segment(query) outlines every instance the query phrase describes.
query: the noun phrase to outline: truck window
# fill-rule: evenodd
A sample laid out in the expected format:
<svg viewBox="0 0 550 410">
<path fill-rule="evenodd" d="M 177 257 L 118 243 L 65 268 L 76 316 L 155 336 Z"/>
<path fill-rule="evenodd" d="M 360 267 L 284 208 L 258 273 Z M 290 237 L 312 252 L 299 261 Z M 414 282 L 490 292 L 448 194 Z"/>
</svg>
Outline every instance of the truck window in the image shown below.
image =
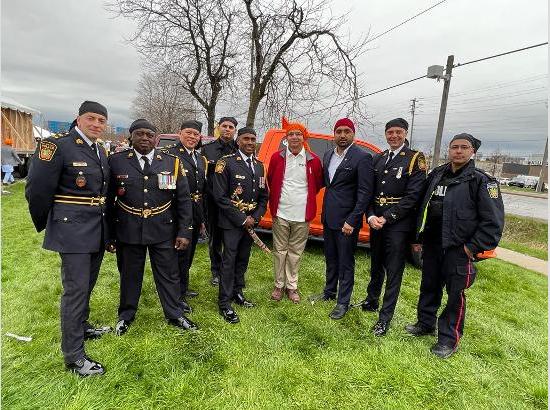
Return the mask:
<svg viewBox="0 0 550 410">
<path fill-rule="evenodd" d="M 324 153 L 329 150 L 333 149 L 334 146 L 332 141 L 313 137 L 310 137 L 307 141 L 311 151 L 321 158 L 323 158 Z M 286 140 L 282 139 L 279 146 L 279 150 L 286 147 Z"/>
</svg>

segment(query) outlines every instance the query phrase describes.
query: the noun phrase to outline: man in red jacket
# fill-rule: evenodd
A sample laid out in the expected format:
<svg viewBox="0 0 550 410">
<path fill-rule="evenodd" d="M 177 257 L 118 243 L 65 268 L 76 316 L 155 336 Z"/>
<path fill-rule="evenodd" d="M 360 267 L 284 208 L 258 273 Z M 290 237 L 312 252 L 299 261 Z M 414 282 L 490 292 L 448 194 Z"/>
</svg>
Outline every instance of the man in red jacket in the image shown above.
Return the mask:
<svg viewBox="0 0 550 410">
<path fill-rule="evenodd" d="M 294 122 L 288 122 L 283 116 L 282 127 L 286 132 L 286 148 L 274 153 L 270 160 L 267 177 L 269 188 L 269 206 L 273 220 L 272 231 L 273 235 L 275 283 L 271 298 L 277 301 L 282 299 L 285 288 L 288 298 L 295 303 L 299 303 L 300 299 L 297 288 L 299 264 L 300 258 L 305 248 L 309 232 L 309 224 L 316 214 L 316 195 L 323 186 L 323 175 L 321 161 L 314 153 L 309 150 L 305 141 L 309 135 L 304 125 Z"/>
</svg>

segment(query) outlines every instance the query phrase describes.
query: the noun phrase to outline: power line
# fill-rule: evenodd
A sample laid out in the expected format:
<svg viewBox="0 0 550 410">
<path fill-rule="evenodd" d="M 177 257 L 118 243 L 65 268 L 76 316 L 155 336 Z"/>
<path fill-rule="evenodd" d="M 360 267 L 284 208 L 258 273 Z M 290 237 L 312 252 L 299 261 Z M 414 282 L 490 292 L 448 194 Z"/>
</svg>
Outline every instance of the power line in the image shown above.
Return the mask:
<svg viewBox="0 0 550 410">
<path fill-rule="evenodd" d="M 490 56 L 474 60 L 464 63 L 459 63 L 453 66 L 453 68 L 459 67 L 470 64 L 483 61 L 494 58 L 500 57 L 505 55 L 512 54 L 518 52 L 523 51 L 541 46 L 549 44 L 547 43 L 549 42 L 544 42 L 535 45 L 529 46 L 522 48 L 506 52 Z"/>
<path fill-rule="evenodd" d="M 382 33 L 365 42 L 365 44 L 369 43 L 381 37 L 386 34 L 403 25 L 421 15 L 441 4 L 445 2 L 447 0 L 443 0 L 422 11 L 414 16 L 411 17 L 407 19 L 395 26 L 394 26 Z"/>
</svg>

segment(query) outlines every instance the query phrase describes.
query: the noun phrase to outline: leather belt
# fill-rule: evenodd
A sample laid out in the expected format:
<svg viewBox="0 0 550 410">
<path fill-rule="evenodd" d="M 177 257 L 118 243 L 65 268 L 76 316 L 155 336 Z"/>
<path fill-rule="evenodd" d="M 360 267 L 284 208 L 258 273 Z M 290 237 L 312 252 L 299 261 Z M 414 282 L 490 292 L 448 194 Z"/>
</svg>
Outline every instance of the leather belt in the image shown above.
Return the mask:
<svg viewBox="0 0 550 410">
<path fill-rule="evenodd" d="M 170 208 L 171 201 L 168 202 L 158 207 L 144 208 L 137 208 L 129 206 L 124 203 L 119 199 L 116 200 L 120 208 L 126 212 L 146 219 L 148 217 L 163 213 L 165 211 Z"/>
<path fill-rule="evenodd" d="M 376 204 L 381 206 L 398 204 L 402 197 L 391 197 L 383 196 L 379 196 L 375 198 L 375 202 Z"/>
<path fill-rule="evenodd" d="M 202 198 L 202 194 L 198 193 L 192 193 L 191 195 L 190 193 L 191 200 L 198 203 L 199 202 L 200 202 Z"/>
<path fill-rule="evenodd" d="M 256 202 L 247 203 L 242 200 L 231 200 L 231 203 L 236 207 L 242 212 L 250 211 L 254 210 L 257 206 Z"/>
<path fill-rule="evenodd" d="M 86 197 L 69 195 L 65 195 L 55 194 L 54 197 L 54 202 L 72 204 L 94 206 L 99 206 L 104 205 L 106 201 L 106 197 L 102 196 L 96 197 Z"/>
</svg>

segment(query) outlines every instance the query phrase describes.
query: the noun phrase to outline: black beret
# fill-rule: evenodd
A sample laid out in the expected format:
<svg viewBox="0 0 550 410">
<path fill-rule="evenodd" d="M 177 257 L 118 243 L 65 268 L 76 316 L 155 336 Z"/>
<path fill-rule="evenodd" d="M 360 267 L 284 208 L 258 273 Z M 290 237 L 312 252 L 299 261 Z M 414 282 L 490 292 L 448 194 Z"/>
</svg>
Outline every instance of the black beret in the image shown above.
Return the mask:
<svg viewBox="0 0 550 410">
<path fill-rule="evenodd" d="M 237 120 L 233 117 L 221 117 L 218 123 L 218 124 L 222 124 L 222 123 L 227 121 L 233 123 L 235 127 L 239 124 L 238 123 Z"/>
<path fill-rule="evenodd" d="M 481 145 L 481 141 L 477 139 L 470 134 L 466 133 L 461 133 L 456 135 L 451 139 L 451 140 L 449 144 L 458 139 L 468 140 L 471 144 L 474 150 L 475 153 Z"/>
<path fill-rule="evenodd" d="M 82 115 L 87 112 L 94 113 L 102 115 L 106 118 L 108 118 L 107 111 L 106 106 L 105 108 L 102 104 L 92 101 L 84 101 L 81 105 L 79 109 L 79 115 Z"/>
<path fill-rule="evenodd" d="M 408 130 L 408 123 L 405 119 L 401 118 L 396 118 L 386 123 L 385 127 L 385 131 L 386 131 L 390 128 L 394 127 L 398 127 Z"/>
<path fill-rule="evenodd" d="M 129 132 L 131 133 L 136 130 L 141 128 L 146 129 L 148 129 L 154 132 L 158 132 L 155 126 L 147 120 L 142 118 L 136 120 L 130 125 Z"/>
<path fill-rule="evenodd" d="M 196 130 L 200 133 L 202 130 L 202 124 L 200 121 L 192 120 L 186 120 L 188 121 L 184 121 L 181 125 L 180 130 L 182 130 L 186 128 L 191 128 Z"/>
<path fill-rule="evenodd" d="M 251 127 L 243 127 L 238 130 L 237 136 L 240 136 L 244 134 L 252 134 L 256 136 L 257 135 L 255 129 Z"/>
</svg>

